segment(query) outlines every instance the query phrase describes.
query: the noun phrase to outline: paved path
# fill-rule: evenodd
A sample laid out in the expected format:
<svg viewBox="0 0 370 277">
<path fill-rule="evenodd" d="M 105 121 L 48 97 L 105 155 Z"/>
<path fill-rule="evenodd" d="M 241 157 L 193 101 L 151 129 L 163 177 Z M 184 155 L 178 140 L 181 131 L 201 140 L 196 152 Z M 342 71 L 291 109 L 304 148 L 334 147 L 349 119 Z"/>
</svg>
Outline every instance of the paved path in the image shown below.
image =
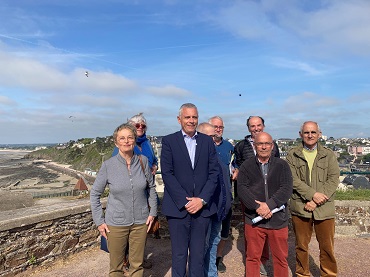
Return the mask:
<svg viewBox="0 0 370 277">
<path fill-rule="evenodd" d="M 93 248 L 73 255 L 65 259 L 61 259 L 45 267 L 41 267 L 21 273 L 19 277 L 31 276 L 36 277 L 86 277 L 99 277 L 108 276 L 109 255 L 97 248 Z M 370 238 L 348 237 L 337 237 L 335 240 L 335 250 L 339 268 L 339 277 L 365 277 L 370 276 Z M 144 277 L 165 277 L 170 276 L 171 262 L 170 240 L 166 238 L 159 239 L 149 238 L 146 252 L 153 264 L 153 268 L 144 271 Z M 221 277 L 244 277 L 243 241 L 235 228 L 233 234 L 235 240 L 229 240 L 227 247 L 227 254 L 224 259 L 227 268 L 227 272 L 219 275 Z M 320 276 L 318 258 L 318 246 L 314 237 L 313 238 L 310 247 L 312 256 L 310 258 L 311 270 L 312 276 Z M 289 236 L 289 268 L 294 271 L 294 235 Z M 268 276 L 272 276 L 272 269 L 270 261 L 267 266 Z M 294 275 L 290 271 L 290 277 Z"/>
</svg>

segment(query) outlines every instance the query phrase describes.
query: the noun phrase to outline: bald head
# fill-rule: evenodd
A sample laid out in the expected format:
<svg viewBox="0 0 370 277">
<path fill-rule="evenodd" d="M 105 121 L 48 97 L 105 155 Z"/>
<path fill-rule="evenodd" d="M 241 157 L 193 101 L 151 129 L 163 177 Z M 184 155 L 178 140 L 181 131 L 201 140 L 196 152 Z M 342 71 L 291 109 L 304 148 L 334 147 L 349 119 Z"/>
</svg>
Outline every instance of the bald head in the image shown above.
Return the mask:
<svg viewBox="0 0 370 277">
<path fill-rule="evenodd" d="M 256 155 L 260 161 L 264 163 L 268 161 L 271 155 L 273 147 L 274 147 L 273 140 L 271 135 L 265 132 L 260 132 L 255 135 L 255 138 L 253 144 L 256 151 Z"/>
<path fill-rule="evenodd" d="M 197 131 L 212 137 L 215 135 L 215 130 L 214 126 L 209 123 L 205 122 L 201 123 L 200 123 L 197 128 Z"/>
<path fill-rule="evenodd" d="M 273 142 L 272 136 L 266 132 L 260 132 L 255 135 L 255 140 L 253 141 L 257 142 L 262 141 L 266 141 Z"/>
</svg>

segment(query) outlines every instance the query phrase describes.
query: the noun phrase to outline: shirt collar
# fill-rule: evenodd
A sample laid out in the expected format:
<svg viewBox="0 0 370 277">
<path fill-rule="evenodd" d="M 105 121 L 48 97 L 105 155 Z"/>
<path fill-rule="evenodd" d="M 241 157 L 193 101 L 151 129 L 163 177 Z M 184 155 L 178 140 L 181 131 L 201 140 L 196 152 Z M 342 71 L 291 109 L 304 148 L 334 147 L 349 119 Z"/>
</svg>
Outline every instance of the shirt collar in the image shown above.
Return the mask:
<svg viewBox="0 0 370 277">
<path fill-rule="evenodd" d="M 317 142 L 316 145 L 311 149 L 307 147 L 303 144 L 304 149 L 308 151 L 315 151 L 317 148 L 317 144 L 318 146 Z"/>
<path fill-rule="evenodd" d="M 191 137 L 188 135 L 182 130 L 181 130 L 183 137 L 186 138 L 196 139 L 198 136 L 197 130 L 195 133 L 193 137 Z"/>
<path fill-rule="evenodd" d="M 258 164 L 264 165 L 269 164 L 270 158 L 269 159 L 266 163 L 262 163 L 258 157 L 256 155 L 257 161 L 260 163 Z"/>
</svg>

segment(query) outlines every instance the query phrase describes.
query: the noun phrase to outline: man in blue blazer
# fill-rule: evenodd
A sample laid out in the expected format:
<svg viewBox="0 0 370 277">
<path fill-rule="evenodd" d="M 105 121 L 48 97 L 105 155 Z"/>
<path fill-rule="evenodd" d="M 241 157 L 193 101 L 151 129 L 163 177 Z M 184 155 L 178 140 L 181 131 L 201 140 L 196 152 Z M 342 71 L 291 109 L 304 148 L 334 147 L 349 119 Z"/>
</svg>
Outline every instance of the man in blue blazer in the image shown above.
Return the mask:
<svg viewBox="0 0 370 277">
<path fill-rule="evenodd" d="M 198 110 L 194 104 L 186 103 L 181 106 L 177 119 L 181 127 L 181 131 L 162 137 L 161 166 L 162 177 L 165 185 L 162 207 L 162 212 L 167 218 L 171 238 L 172 256 L 172 277 L 186 277 L 186 265 L 188 261 L 188 277 L 204 277 L 204 258 L 205 240 L 211 216 L 217 212 L 214 194 L 217 186 L 218 166 L 217 155 L 212 137 L 196 132 L 198 121 Z"/>
</svg>

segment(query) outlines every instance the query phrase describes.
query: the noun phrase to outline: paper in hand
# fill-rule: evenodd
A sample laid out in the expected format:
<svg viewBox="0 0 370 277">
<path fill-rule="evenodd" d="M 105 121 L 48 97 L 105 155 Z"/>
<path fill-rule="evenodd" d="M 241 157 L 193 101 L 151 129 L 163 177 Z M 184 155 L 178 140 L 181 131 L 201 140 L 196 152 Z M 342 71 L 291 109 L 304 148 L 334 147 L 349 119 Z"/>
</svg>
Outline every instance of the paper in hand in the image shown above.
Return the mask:
<svg viewBox="0 0 370 277">
<path fill-rule="evenodd" d="M 256 217 L 252 219 L 252 223 L 254 224 L 262 220 L 264 218 L 261 216 L 257 216 L 259 217 Z M 271 211 L 273 214 L 285 208 L 285 205 L 281 205 L 283 206 L 276 208 Z"/>
</svg>

